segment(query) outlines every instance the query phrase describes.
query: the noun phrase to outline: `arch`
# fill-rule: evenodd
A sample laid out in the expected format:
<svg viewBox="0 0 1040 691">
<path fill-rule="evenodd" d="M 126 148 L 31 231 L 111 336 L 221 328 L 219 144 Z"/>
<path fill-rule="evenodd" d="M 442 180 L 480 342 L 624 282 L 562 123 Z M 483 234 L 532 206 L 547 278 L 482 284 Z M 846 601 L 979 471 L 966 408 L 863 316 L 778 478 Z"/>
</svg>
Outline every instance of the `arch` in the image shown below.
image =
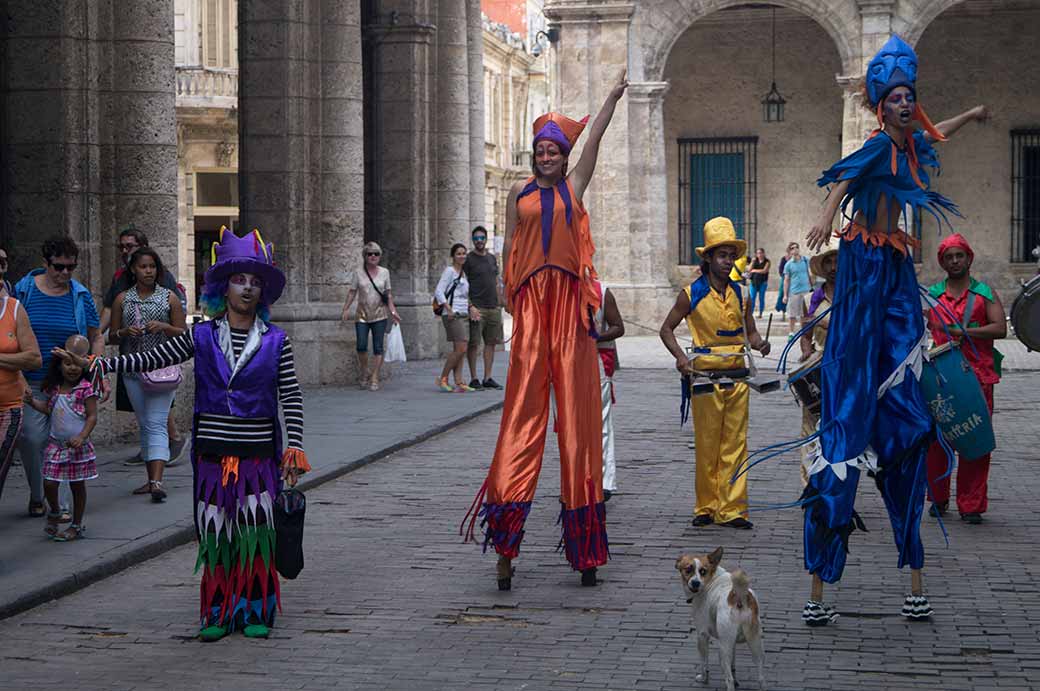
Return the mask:
<svg viewBox="0 0 1040 691">
<path fill-rule="evenodd" d="M 965 0 L 928 0 L 925 4 L 912 15 L 912 20 L 907 23 L 905 29 L 900 33 L 911 45 L 916 46 L 927 27 L 941 14 L 955 5 L 961 4 Z"/>
<path fill-rule="evenodd" d="M 636 16 L 637 30 L 632 32 L 633 42 L 640 36 L 648 39 L 642 47 L 632 46 L 633 52 L 640 57 L 646 81 L 660 81 L 663 77 L 669 54 L 677 40 L 697 21 L 717 11 L 731 7 L 748 4 L 747 0 L 667 0 L 663 2 L 639 2 Z M 860 68 L 857 61 L 860 30 L 859 12 L 854 2 L 829 2 L 825 0 L 771 0 L 763 5 L 774 5 L 799 12 L 819 24 L 831 38 L 841 59 L 843 73 L 858 72 Z M 647 17 L 652 14 L 683 17 L 684 21 L 671 22 L 661 30 L 651 27 Z M 933 2 L 956 2 L 961 0 L 933 0 Z M 643 55 L 639 55 L 640 47 L 645 51 Z M 670 5 L 671 12 L 663 11 Z"/>
</svg>

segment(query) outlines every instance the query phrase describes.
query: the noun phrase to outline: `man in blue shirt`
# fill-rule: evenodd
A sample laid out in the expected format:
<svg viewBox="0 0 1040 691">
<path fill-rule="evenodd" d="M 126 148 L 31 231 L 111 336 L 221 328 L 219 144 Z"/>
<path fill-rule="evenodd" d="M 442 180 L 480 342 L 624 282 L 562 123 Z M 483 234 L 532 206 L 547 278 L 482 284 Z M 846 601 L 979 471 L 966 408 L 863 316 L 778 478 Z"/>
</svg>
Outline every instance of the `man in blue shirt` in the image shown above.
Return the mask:
<svg viewBox="0 0 1040 691">
<path fill-rule="evenodd" d="M 805 306 L 804 297 L 811 292 L 812 288 L 810 277 L 808 260 L 800 255 L 800 246 L 796 243 L 792 243 L 790 256 L 784 267 L 784 283 L 785 299 L 789 324 L 789 337 L 793 336 L 800 328 L 799 323 L 805 316 Z"/>
<path fill-rule="evenodd" d="M 47 398 L 41 391 L 41 383 L 50 365 L 53 348 L 63 347 L 68 337 L 77 334 L 87 337 L 90 342 L 92 354 L 104 354 L 104 342 L 99 326 L 99 317 L 90 291 L 71 277 L 77 266 L 79 248 L 70 237 L 57 236 L 44 241 L 42 248 L 45 267 L 31 271 L 15 285 L 15 297 L 22 303 L 40 347 L 43 363 L 41 369 L 23 372 L 36 399 L 43 400 Z M 23 415 L 23 423 L 18 448 L 30 487 L 29 516 L 40 517 L 44 515 L 42 471 L 42 458 L 49 431 L 49 417 L 26 405 Z"/>
</svg>

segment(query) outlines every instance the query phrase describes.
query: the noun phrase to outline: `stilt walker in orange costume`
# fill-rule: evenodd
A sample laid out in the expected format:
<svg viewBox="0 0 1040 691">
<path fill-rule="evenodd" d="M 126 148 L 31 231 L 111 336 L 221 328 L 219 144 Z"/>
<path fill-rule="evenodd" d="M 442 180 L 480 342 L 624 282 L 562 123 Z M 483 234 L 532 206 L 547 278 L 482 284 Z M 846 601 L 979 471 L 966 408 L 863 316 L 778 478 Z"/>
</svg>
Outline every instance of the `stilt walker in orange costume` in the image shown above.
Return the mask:
<svg viewBox="0 0 1040 691">
<path fill-rule="evenodd" d="M 555 395 L 561 471 L 561 545 L 571 566 L 582 573 L 582 586 L 596 585 L 596 568 L 607 561 L 608 551 L 602 488 L 601 397 L 593 315 L 601 304 L 592 259 L 594 251 L 587 213 L 581 200 L 594 172 L 601 139 L 628 84 L 623 72 L 595 118 L 578 164 L 568 175 L 568 157 L 589 118 L 578 122 L 556 113 L 544 114 L 534 122 L 533 177 L 514 185 L 508 197 L 504 254 L 506 306 L 514 319 L 510 366 L 498 442 L 488 475 L 467 516 L 470 521 L 465 539 L 472 540 L 478 516 L 485 531 L 484 549 L 491 543 L 498 555 L 498 589 L 510 590 L 513 571 L 511 560 L 518 555 L 523 529 L 536 490 L 549 421 L 550 386 Z"/>
</svg>

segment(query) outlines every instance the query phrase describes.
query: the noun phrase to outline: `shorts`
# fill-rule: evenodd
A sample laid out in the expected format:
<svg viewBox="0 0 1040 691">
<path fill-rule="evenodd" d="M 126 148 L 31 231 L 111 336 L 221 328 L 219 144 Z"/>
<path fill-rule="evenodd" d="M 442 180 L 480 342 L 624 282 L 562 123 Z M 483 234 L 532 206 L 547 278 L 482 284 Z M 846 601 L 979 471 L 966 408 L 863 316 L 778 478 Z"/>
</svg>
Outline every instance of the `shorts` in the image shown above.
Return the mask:
<svg viewBox="0 0 1040 691">
<path fill-rule="evenodd" d="M 787 319 L 801 320 L 805 317 L 806 309 L 804 298 L 807 293 L 790 294 L 787 306 Z"/>
<path fill-rule="evenodd" d="M 446 315 L 441 317 L 447 337 L 447 341 L 452 343 L 469 341 L 469 332 L 468 319 L 466 313 L 455 313 L 454 318 L 449 320 Z"/>
<path fill-rule="evenodd" d="M 356 337 L 356 349 L 358 353 L 366 353 L 368 347 L 369 333 L 371 333 L 372 339 L 372 351 L 375 356 L 379 356 L 383 355 L 384 345 L 384 339 L 387 327 L 388 319 L 385 319 L 373 322 L 364 322 L 358 321 L 355 323 Z"/>
<path fill-rule="evenodd" d="M 501 308 L 476 308 L 482 317 L 480 321 L 469 320 L 469 341 L 471 345 L 479 345 L 482 341 L 486 345 L 497 345 L 504 341 L 503 321 Z"/>
</svg>

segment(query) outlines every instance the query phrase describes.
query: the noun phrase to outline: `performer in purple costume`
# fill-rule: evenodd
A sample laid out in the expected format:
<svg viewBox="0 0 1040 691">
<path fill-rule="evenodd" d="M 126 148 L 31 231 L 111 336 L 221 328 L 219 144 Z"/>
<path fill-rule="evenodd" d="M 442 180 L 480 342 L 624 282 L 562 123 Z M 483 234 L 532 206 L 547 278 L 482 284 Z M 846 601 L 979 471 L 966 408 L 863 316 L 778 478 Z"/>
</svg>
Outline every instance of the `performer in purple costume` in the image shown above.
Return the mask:
<svg viewBox="0 0 1040 691">
<path fill-rule="evenodd" d="M 145 372 L 177 365 L 195 357 L 195 394 L 193 444 L 195 522 L 199 547 L 196 569 L 202 568 L 199 638 L 212 642 L 239 628 L 247 637 L 266 638 L 280 604 L 275 558 L 275 532 L 271 519 L 274 501 L 285 482 L 295 486 L 298 475 L 310 469 L 303 448 L 303 401 L 296 377 L 291 343 L 284 332 L 269 322 L 268 307 L 278 299 L 285 285 L 285 275 L 273 265 L 271 245 L 265 245 L 257 230 L 240 239 L 222 227 L 219 242 L 213 245 L 213 264 L 206 272 L 202 303 L 209 320 L 195 325 L 191 331 L 147 351 L 93 361 L 94 374 Z M 283 453 L 278 412 L 279 401 L 284 412 L 289 447 Z"/>
</svg>

